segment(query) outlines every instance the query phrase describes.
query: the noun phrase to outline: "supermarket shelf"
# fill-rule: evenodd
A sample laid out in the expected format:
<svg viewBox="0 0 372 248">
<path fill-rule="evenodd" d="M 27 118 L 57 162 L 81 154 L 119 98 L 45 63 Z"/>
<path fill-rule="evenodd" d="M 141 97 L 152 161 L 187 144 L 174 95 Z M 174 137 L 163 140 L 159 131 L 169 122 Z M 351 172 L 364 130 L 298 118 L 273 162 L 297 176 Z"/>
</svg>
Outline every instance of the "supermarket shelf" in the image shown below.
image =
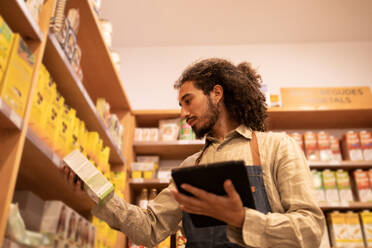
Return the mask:
<svg viewBox="0 0 372 248">
<path fill-rule="evenodd" d="M 81 64 L 84 76 L 83 82 L 87 90 L 94 101 L 99 97 L 104 97 L 110 104 L 112 110 L 131 110 L 131 107 L 118 72 L 115 67 L 109 50 L 105 43 L 99 27 L 98 20 L 91 5 L 91 1 L 87 0 L 68 1 L 68 8 L 72 7 L 79 9 L 80 17 L 80 26 L 84 27 L 79 30 L 77 39 L 82 51 Z M 109 82 L 109 88 L 108 86 L 107 82 Z"/>
<path fill-rule="evenodd" d="M 98 114 L 95 106 L 87 92 L 84 86 L 78 78 L 58 42 L 53 34 L 48 34 L 48 41 L 46 46 L 46 50 L 43 62 L 57 83 L 57 87 L 66 100 L 69 105 L 77 110 L 77 114 L 81 119 L 85 121 L 88 130 L 98 132 L 105 145 L 110 147 L 110 164 L 125 164 L 125 159 L 122 153 L 114 142 L 108 130 L 105 126 L 103 121 Z"/>
<path fill-rule="evenodd" d="M 136 155 L 159 155 L 161 159 L 178 159 L 182 160 L 191 155 L 201 150 L 204 144 L 204 140 L 180 140 L 176 141 L 166 141 L 148 142 L 144 141 L 139 143 L 138 141 L 133 144 Z"/>
<path fill-rule="evenodd" d="M 20 33 L 24 39 L 27 38 L 32 40 L 41 41 L 43 40 L 43 34 L 38 24 L 33 17 L 28 9 L 24 0 L 7 0 L 3 1 L 0 1 L 0 14 L 5 20 L 9 26 L 12 30 L 14 32 Z"/>
<path fill-rule="evenodd" d="M 356 128 L 364 128 L 372 126 L 372 108 L 356 109 L 335 109 L 335 110 L 303 108 L 285 108 L 280 107 L 276 108 L 270 108 L 268 111 L 268 118 L 267 120 L 268 128 L 272 130 L 297 129 L 320 129 L 345 128 L 349 129 Z M 132 111 L 136 118 L 138 126 L 143 127 L 154 127 L 158 126 L 158 120 L 180 117 L 180 110 L 141 110 L 139 111 Z"/>
<path fill-rule="evenodd" d="M 315 109 L 310 109 L 302 108 L 304 109 L 284 108 L 271 108 L 268 112 L 268 126 L 270 130 L 285 129 L 331 129 L 336 127 L 340 129 L 343 128 L 347 129 L 358 128 L 372 127 L 372 108 L 358 109 L 343 109 L 337 110 Z"/>
<path fill-rule="evenodd" d="M 9 129 L 16 129 L 21 130 L 23 126 L 23 119 L 13 110 L 12 110 L 6 102 L 0 98 L 0 128 Z"/>
<path fill-rule="evenodd" d="M 138 193 L 142 190 L 140 189 L 146 188 L 150 189 L 151 188 L 155 188 L 159 191 L 165 188 L 169 185 L 169 179 L 149 179 L 138 178 L 134 179 L 130 179 L 129 184 L 130 184 L 130 188 L 136 193 Z"/>
<path fill-rule="evenodd" d="M 61 200 L 74 209 L 85 216 L 89 216 L 90 212 L 94 205 L 94 202 L 84 193 L 76 193 L 71 185 L 65 180 L 63 175 L 60 170 L 62 163 L 61 159 L 31 128 L 28 128 L 24 150 L 22 157 L 19 175 L 16 188 L 20 190 L 29 190 L 35 193 L 45 200 Z"/>
<path fill-rule="evenodd" d="M 309 161 L 310 168 L 313 169 L 330 169 L 334 170 L 341 169 L 346 170 L 365 169 L 371 169 L 372 167 L 372 161 L 334 161 L 328 162 L 316 161 Z"/>
<path fill-rule="evenodd" d="M 157 127 L 158 125 L 159 120 L 176 118 L 180 117 L 180 110 L 137 110 L 132 112 L 136 116 L 137 126 L 142 127 Z"/>
<path fill-rule="evenodd" d="M 361 210 L 371 210 L 372 208 L 372 203 L 370 202 L 352 202 L 347 205 L 348 206 L 332 205 L 325 204 L 323 203 L 319 204 L 319 205 L 323 211 L 331 211 L 338 210 L 342 211 Z"/>
</svg>

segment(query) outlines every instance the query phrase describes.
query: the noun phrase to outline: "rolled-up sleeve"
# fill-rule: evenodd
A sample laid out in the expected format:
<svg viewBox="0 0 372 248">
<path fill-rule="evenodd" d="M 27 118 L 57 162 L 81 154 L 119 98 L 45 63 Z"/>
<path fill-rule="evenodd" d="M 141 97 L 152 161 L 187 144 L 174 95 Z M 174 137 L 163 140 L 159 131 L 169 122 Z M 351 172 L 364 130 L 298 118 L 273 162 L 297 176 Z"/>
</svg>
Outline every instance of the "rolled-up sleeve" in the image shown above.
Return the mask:
<svg viewBox="0 0 372 248">
<path fill-rule="evenodd" d="M 229 227 L 227 235 L 231 241 L 246 247 L 301 247 L 306 248 L 315 247 L 319 247 L 324 229 L 324 217 L 314 198 L 314 189 L 309 168 L 303 153 L 293 139 L 288 137 L 284 137 L 279 144 L 273 164 L 275 167 L 273 178 L 279 194 L 281 206 L 284 210 L 283 214 L 274 212 L 265 214 L 252 209 L 245 209 L 245 218 L 243 228 L 239 228 Z"/>
</svg>

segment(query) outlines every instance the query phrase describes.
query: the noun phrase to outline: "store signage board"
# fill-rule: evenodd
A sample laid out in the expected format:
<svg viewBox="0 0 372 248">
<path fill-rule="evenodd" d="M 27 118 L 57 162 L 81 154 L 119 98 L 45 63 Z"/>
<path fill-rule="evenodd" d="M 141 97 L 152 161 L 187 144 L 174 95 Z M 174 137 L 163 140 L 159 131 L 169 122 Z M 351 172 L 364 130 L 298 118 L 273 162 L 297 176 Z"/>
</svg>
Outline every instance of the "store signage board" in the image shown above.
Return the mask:
<svg viewBox="0 0 372 248">
<path fill-rule="evenodd" d="M 281 99 L 283 107 L 296 108 L 300 108 L 307 107 L 305 108 L 324 109 L 349 109 L 372 108 L 372 95 L 369 87 L 321 87 L 319 88 L 281 88 Z"/>
</svg>

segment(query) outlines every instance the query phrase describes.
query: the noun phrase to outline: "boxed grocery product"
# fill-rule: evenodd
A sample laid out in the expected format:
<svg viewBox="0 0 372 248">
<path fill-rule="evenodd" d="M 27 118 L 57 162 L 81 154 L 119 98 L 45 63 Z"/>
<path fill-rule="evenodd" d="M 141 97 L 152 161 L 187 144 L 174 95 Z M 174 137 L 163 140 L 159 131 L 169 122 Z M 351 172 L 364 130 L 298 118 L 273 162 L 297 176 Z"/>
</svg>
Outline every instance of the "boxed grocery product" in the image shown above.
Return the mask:
<svg viewBox="0 0 372 248">
<path fill-rule="evenodd" d="M 328 161 L 332 160 L 333 157 L 331 147 L 329 133 L 324 131 L 321 131 L 317 133 L 317 139 L 318 143 L 319 155 L 321 161 Z"/>
<path fill-rule="evenodd" d="M 41 222 L 43 214 L 44 201 L 36 195 L 34 194 L 30 191 L 15 191 L 13 198 L 13 202 L 19 203 L 18 204 L 20 213 L 25 223 L 27 231 L 28 230 L 39 232 L 40 230 Z"/>
<path fill-rule="evenodd" d="M 360 136 L 361 146 L 363 154 L 364 161 L 365 160 L 372 160 L 372 133 L 364 130 L 362 131 L 360 131 Z"/>
<path fill-rule="evenodd" d="M 88 246 L 86 247 L 91 248 L 97 247 L 95 246 L 96 242 L 96 228 L 93 224 L 89 223 L 89 231 Z"/>
<path fill-rule="evenodd" d="M 326 202 L 324 187 L 323 188 L 322 172 L 320 171 L 315 170 L 311 170 L 312 174 L 313 182 L 316 193 L 316 196 L 317 200 L 319 203 Z"/>
<path fill-rule="evenodd" d="M 342 157 L 341 155 L 339 139 L 332 135 L 330 135 L 330 140 L 332 155 L 332 160 L 335 161 L 342 161 Z"/>
<path fill-rule="evenodd" d="M 51 102 L 49 116 L 47 116 L 45 125 L 47 136 L 44 138 L 46 138 L 46 142 L 55 150 L 53 151 L 57 151 L 57 138 L 60 132 L 63 132 L 64 127 L 62 127 L 61 120 L 62 122 L 61 114 L 62 116 L 64 105 L 64 99 L 61 94 L 57 91 L 55 95 L 55 99 Z"/>
<path fill-rule="evenodd" d="M 360 216 L 362 227 L 363 233 L 364 235 L 365 247 L 372 247 L 372 214 L 370 211 L 366 210 L 362 211 L 364 212 L 360 212 Z"/>
<path fill-rule="evenodd" d="M 60 201 L 46 201 L 44 207 L 43 216 L 42 218 L 40 232 L 55 234 L 55 236 L 58 240 L 62 240 L 67 238 L 67 232 L 69 228 L 68 225 L 70 221 L 74 221 L 69 217 L 73 211 L 66 205 Z"/>
<path fill-rule="evenodd" d="M 350 211 L 345 214 L 345 221 L 348 229 L 347 246 L 347 247 L 354 248 L 364 247 L 364 243 L 362 233 L 361 227 L 359 219 L 359 215 Z"/>
<path fill-rule="evenodd" d="M 110 179 L 111 177 L 111 182 L 114 184 L 115 188 L 116 189 L 121 192 L 123 192 L 125 190 L 127 178 L 127 174 L 125 170 L 121 171 L 111 172 Z"/>
<path fill-rule="evenodd" d="M 5 69 L 2 82 L 0 86 L 0 96 L 19 116 L 23 117 L 30 87 L 31 83 L 33 69 L 34 63 L 34 57 L 32 53 L 27 46 L 28 45 L 24 42 L 19 34 L 14 34 L 14 40 L 13 45 L 11 49 L 8 61 L 8 65 Z"/>
<path fill-rule="evenodd" d="M 270 107 L 279 107 L 281 106 L 281 102 L 280 95 L 278 94 L 270 94 Z"/>
<path fill-rule="evenodd" d="M 75 120 L 76 111 L 67 105 L 65 103 L 64 105 L 61 112 L 59 116 L 60 120 L 58 122 L 59 126 L 57 130 L 56 139 L 56 143 L 55 145 L 57 154 L 62 157 L 66 156 L 69 152 L 69 150 L 70 144 L 69 144 L 72 131 L 74 123 L 73 121 Z"/>
<path fill-rule="evenodd" d="M 181 124 L 180 131 L 180 140 L 191 140 L 195 139 L 195 137 L 192 128 L 186 121 L 186 119 L 181 119 L 181 121 L 180 126 Z"/>
<path fill-rule="evenodd" d="M 5 22 L 3 18 L 0 15 L 0 87 L 1 89 L 3 75 L 4 75 L 8 62 L 12 46 L 13 46 L 14 34 Z"/>
<path fill-rule="evenodd" d="M 303 135 L 299 133 L 295 132 L 294 133 L 290 133 L 289 136 L 293 138 L 300 147 L 302 151 L 303 150 L 304 152 L 304 148 Z"/>
<path fill-rule="evenodd" d="M 345 216 L 346 215 L 337 211 L 336 211 L 327 214 L 327 217 L 329 229 L 332 246 L 333 247 L 348 247 L 348 241 L 347 243 L 348 235 L 348 228 L 346 224 Z"/>
<path fill-rule="evenodd" d="M 70 247 L 74 247 L 75 241 L 75 236 L 77 232 L 77 225 L 79 218 L 82 218 L 76 212 L 71 209 L 70 213 L 69 214 L 67 228 L 66 236 L 66 240 L 68 244 Z"/>
<path fill-rule="evenodd" d="M 135 128 L 134 137 L 134 141 L 142 141 L 142 128 Z"/>
<path fill-rule="evenodd" d="M 174 119 L 162 120 L 159 121 L 159 126 L 160 140 L 165 141 L 176 141 L 179 135 L 180 125 L 180 119 L 178 118 Z"/>
<path fill-rule="evenodd" d="M 305 153 L 308 160 L 313 161 L 319 161 L 320 159 L 318 145 L 317 141 L 317 137 L 314 132 L 308 131 L 304 133 L 304 137 Z"/>
<path fill-rule="evenodd" d="M 90 159 L 94 160 L 92 161 L 97 161 L 98 157 L 98 154 L 96 154 L 96 148 L 98 143 L 99 137 L 99 136 L 98 132 L 88 132 L 88 138 L 87 149 L 87 153 Z"/>
<path fill-rule="evenodd" d="M 138 162 L 144 162 L 153 163 L 154 165 L 154 170 L 157 170 L 159 168 L 159 164 L 160 158 L 159 156 L 136 156 L 137 163 Z"/>
<path fill-rule="evenodd" d="M 72 152 L 63 159 L 66 164 L 72 169 L 85 184 L 86 187 L 84 187 L 90 197 L 97 203 L 104 199 L 108 195 L 114 190 L 114 186 L 98 171 L 94 165 L 90 163 L 88 159 L 80 152 L 77 150 L 75 150 Z"/>
<path fill-rule="evenodd" d="M 139 177 L 148 178 L 153 178 L 154 176 L 154 163 L 150 162 L 132 162 L 131 165 L 131 177 L 134 178 L 141 178 Z"/>
<path fill-rule="evenodd" d="M 358 161 L 363 160 L 363 156 L 362 152 L 361 145 L 358 133 L 357 133 L 353 131 L 349 131 L 343 136 L 342 143 L 342 151 L 345 160 L 347 160 Z"/>
<path fill-rule="evenodd" d="M 340 202 L 343 205 L 348 205 L 349 202 L 353 202 L 354 201 L 352 192 L 351 188 L 351 184 L 348 172 L 344 171 L 340 169 L 336 171 L 336 176 L 337 186 L 339 194 Z"/>
<path fill-rule="evenodd" d="M 328 170 L 324 170 L 322 173 L 323 184 L 325 192 L 326 197 L 326 201 L 331 205 L 338 205 L 340 201 L 339 198 L 336 181 L 336 175 L 334 171 Z"/>
<path fill-rule="evenodd" d="M 362 202 L 367 202 L 372 201 L 372 191 L 370 185 L 369 177 L 367 171 L 364 171 L 360 169 L 358 169 L 353 172 L 354 177 L 354 181 L 356 193 L 359 201 Z"/>
</svg>

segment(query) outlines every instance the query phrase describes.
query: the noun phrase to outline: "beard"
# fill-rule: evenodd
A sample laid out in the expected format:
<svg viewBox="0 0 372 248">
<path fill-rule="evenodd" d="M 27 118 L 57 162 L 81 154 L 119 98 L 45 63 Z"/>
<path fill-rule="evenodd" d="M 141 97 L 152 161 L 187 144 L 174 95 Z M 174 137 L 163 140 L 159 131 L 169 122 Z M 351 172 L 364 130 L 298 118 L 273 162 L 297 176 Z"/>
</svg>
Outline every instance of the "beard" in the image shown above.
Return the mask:
<svg viewBox="0 0 372 248">
<path fill-rule="evenodd" d="M 208 97 L 208 108 L 206 112 L 200 117 L 199 118 L 200 123 L 201 121 L 201 126 L 199 127 L 198 128 L 195 124 L 192 128 L 197 138 L 199 139 L 203 138 L 206 134 L 210 132 L 216 123 L 219 117 L 220 113 L 217 106 L 211 101 L 210 97 Z"/>
</svg>

